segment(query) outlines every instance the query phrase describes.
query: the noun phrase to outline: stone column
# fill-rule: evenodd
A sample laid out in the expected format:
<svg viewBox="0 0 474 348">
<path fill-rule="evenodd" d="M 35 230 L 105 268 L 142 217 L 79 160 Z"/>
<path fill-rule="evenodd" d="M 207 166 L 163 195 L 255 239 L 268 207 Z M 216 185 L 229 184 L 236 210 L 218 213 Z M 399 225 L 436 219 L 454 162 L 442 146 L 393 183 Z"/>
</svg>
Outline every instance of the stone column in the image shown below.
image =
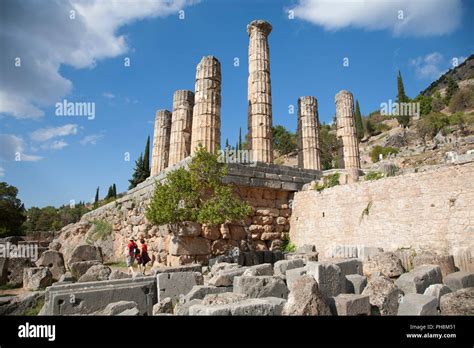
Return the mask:
<svg viewBox="0 0 474 348">
<path fill-rule="evenodd" d="M 170 145 L 168 166 L 171 166 L 190 156 L 191 142 L 192 116 L 194 103 L 194 94 L 192 91 L 182 90 L 178 90 L 174 92 L 173 101 L 173 106 L 171 130 L 170 141 Z"/>
<path fill-rule="evenodd" d="M 170 111 L 162 109 L 157 111 L 156 114 L 154 128 L 153 146 L 152 149 L 152 156 L 151 177 L 156 175 L 163 170 L 168 167 L 168 160 L 170 143 L 171 123 L 172 115 Z"/>
<path fill-rule="evenodd" d="M 349 182 L 353 182 L 357 181 L 359 176 L 360 160 L 358 142 L 356 132 L 354 110 L 353 96 L 349 91 L 343 90 L 336 94 L 335 100 L 336 106 L 336 130 L 338 139 L 340 139 L 342 143 L 342 149 L 343 165 L 347 172 Z"/>
<path fill-rule="evenodd" d="M 319 123 L 317 105 L 317 99 L 311 96 L 299 97 L 298 104 L 298 167 L 300 168 L 321 170 L 319 134 Z"/>
<path fill-rule="evenodd" d="M 191 144 L 191 154 L 194 154 L 200 144 L 209 152 L 215 152 L 220 146 L 221 86 L 221 66 L 219 61 L 213 56 L 207 56 L 202 58 L 197 67 L 196 73 L 195 92 L 195 103 L 193 113 Z"/>
<path fill-rule="evenodd" d="M 248 57 L 249 65 L 248 90 L 248 142 L 252 155 L 252 160 L 269 163 L 273 163 L 272 132 L 272 109 L 269 52 L 268 37 L 272 29 L 271 23 L 261 20 L 255 20 L 246 27 L 250 38 L 249 43 Z"/>
</svg>

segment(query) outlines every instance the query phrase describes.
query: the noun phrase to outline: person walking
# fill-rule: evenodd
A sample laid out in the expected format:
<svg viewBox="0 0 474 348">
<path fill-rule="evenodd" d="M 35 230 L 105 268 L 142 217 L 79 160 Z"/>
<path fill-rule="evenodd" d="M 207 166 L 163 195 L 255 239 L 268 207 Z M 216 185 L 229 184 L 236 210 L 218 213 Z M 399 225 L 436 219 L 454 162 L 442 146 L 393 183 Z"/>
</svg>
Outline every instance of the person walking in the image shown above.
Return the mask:
<svg viewBox="0 0 474 348">
<path fill-rule="evenodd" d="M 144 239 L 143 238 L 140 240 L 141 246 L 141 250 L 139 260 L 139 264 L 141 272 L 145 275 L 146 269 L 146 264 L 151 260 L 148 254 L 148 248 L 146 243 Z"/>
<path fill-rule="evenodd" d="M 133 238 L 131 238 L 127 246 L 126 251 L 127 252 L 126 259 L 128 270 L 128 274 L 134 275 L 134 271 L 133 267 L 134 261 L 136 257 L 137 251 L 139 252 L 138 246 L 135 242 Z"/>
</svg>

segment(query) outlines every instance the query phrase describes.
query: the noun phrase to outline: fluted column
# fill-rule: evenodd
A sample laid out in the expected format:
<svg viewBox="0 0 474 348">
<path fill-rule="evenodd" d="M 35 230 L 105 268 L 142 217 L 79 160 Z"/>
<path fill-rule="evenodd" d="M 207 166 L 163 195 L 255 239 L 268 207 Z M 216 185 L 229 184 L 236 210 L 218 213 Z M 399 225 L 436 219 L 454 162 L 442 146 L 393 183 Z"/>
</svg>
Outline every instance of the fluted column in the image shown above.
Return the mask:
<svg viewBox="0 0 474 348">
<path fill-rule="evenodd" d="M 173 101 L 173 106 L 171 130 L 170 141 L 170 145 L 168 166 L 171 166 L 190 156 L 191 142 L 192 116 L 194 103 L 194 94 L 192 91 L 184 90 L 178 90 L 174 92 Z"/>
<path fill-rule="evenodd" d="M 298 101 L 298 167 L 300 168 L 321 170 L 319 134 L 319 123 L 317 105 L 317 98 L 310 96 L 306 96 L 304 97 L 300 97 Z"/>
<path fill-rule="evenodd" d="M 191 149 L 191 154 L 194 154 L 200 144 L 209 152 L 214 152 L 220 148 L 220 127 L 221 123 L 220 119 L 221 113 L 221 66 L 219 61 L 213 56 L 207 56 L 202 58 L 196 69 L 195 96 L 192 124 Z"/>
<path fill-rule="evenodd" d="M 272 132 L 272 106 L 271 91 L 269 50 L 268 37 L 272 29 L 271 23 L 261 20 L 256 20 L 247 25 L 247 31 L 249 35 L 249 45 L 248 56 L 249 66 L 248 89 L 248 142 L 252 155 L 253 160 L 269 163 L 273 163 Z"/>
<path fill-rule="evenodd" d="M 152 152 L 152 156 L 151 177 L 156 175 L 163 170 L 168 167 L 168 161 L 170 142 L 171 127 L 171 123 L 172 115 L 170 111 L 162 109 L 157 111 L 156 114 L 154 126 L 154 132 Z"/>
<path fill-rule="evenodd" d="M 360 160 L 358 144 L 356 133 L 354 110 L 353 96 L 349 91 L 343 90 L 336 94 L 335 100 L 336 106 L 336 121 L 337 137 L 342 140 L 342 147 L 343 164 L 348 174 L 349 181 L 352 182 L 357 181 L 359 176 Z"/>
</svg>

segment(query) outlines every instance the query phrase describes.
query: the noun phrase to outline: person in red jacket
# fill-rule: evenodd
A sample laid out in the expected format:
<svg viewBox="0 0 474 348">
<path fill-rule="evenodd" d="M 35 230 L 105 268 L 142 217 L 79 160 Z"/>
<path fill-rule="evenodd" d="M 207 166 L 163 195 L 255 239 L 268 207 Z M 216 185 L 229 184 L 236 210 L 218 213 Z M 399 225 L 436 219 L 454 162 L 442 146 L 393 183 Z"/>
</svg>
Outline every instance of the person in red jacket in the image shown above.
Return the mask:
<svg viewBox="0 0 474 348">
<path fill-rule="evenodd" d="M 141 271 L 145 276 L 146 269 L 146 265 L 150 260 L 150 258 L 148 254 L 147 245 L 144 239 L 143 238 L 140 240 L 141 246 L 141 250 L 139 259 L 138 263 Z"/>
<path fill-rule="evenodd" d="M 126 249 L 127 253 L 126 257 L 128 270 L 129 271 L 128 273 L 133 275 L 134 274 L 133 265 L 137 252 L 139 252 L 138 246 L 133 239 L 130 239 Z"/>
</svg>

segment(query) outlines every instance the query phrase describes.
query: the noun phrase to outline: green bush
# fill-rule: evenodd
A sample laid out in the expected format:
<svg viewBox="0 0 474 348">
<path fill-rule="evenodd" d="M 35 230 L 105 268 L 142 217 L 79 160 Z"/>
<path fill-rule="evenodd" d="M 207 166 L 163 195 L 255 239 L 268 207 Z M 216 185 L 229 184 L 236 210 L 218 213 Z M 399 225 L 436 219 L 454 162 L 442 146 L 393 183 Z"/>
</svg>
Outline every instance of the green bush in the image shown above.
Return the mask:
<svg viewBox="0 0 474 348">
<path fill-rule="evenodd" d="M 371 152 L 371 158 L 373 163 L 375 163 L 379 161 L 379 155 L 382 154 L 383 158 L 384 158 L 391 154 L 396 154 L 400 151 L 396 148 L 394 148 L 390 146 L 384 147 L 377 145 L 376 147 L 375 145 Z"/>
<path fill-rule="evenodd" d="M 222 179 L 227 173 L 227 164 L 218 162 L 218 155 L 207 152 L 204 148 L 200 147 L 192 159 L 188 170 L 182 167 L 173 171 L 168 174 L 164 183 L 157 183 L 152 201 L 146 211 L 146 217 L 152 223 L 157 225 L 168 224 L 177 224 L 187 221 L 193 221 L 213 225 L 217 225 L 227 222 L 232 222 L 240 220 L 250 215 L 252 208 L 248 203 L 240 200 L 235 196 L 233 186 L 222 184 Z"/>
<path fill-rule="evenodd" d="M 92 221 L 92 227 L 87 234 L 86 239 L 86 243 L 91 244 L 99 240 L 103 240 L 107 239 L 107 237 L 111 235 L 113 229 L 111 224 L 106 221 L 100 220 L 96 220 Z"/>
<path fill-rule="evenodd" d="M 329 175 L 322 178 L 323 179 L 323 183 L 322 184 L 318 183 L 312 188 L 318 191 L 321 191 L 327 188 L 333 187 L 339 185 L 340 173 L 336 173 Z"/>
<path fill-rule="evenodd" d="M 296 247 L 290 240 L 288 236 L 286 234 L 284 239 L 283 237 L 282 243 L 282 247 L 281 248 L 282 252 L 295 252 L 297 248 Z"/>
<path fill-rule="evenodd" d="M 364 179 L 366 181 L 378 180 L 384 178 L 385 176 L 383 173 L 374 171 L 372 171 L 365 174 Z"/>
<path fill-rule="evenodd" d="M 469 86 L 469 87 L 457 90 L 451 98 L 449 105 L 449 110 L 452 112 L 456 112 L 474 108 L 474 86 Z"/>
</svg>

